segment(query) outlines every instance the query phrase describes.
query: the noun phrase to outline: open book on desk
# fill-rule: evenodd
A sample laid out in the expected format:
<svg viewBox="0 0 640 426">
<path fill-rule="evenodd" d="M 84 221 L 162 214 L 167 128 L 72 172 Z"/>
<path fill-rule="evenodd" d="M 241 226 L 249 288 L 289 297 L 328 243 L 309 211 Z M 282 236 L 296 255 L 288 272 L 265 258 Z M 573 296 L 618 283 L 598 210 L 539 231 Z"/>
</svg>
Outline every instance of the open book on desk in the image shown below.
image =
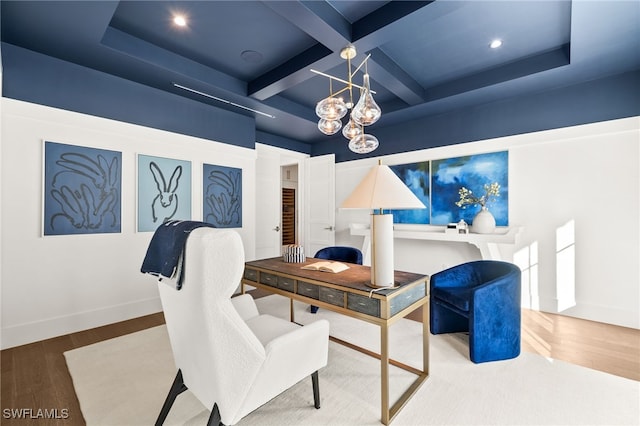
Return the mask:
<svg viewBox="0 0 640 426">
<path fill-rule="evenodd" d="M 320 261 L 301 267 L 301 269 L 310 270 L 315 270 L 325 272 L 338 273 L 348 269 L 350 267 L 343 263 L 335 261 Z"/>
</svg>

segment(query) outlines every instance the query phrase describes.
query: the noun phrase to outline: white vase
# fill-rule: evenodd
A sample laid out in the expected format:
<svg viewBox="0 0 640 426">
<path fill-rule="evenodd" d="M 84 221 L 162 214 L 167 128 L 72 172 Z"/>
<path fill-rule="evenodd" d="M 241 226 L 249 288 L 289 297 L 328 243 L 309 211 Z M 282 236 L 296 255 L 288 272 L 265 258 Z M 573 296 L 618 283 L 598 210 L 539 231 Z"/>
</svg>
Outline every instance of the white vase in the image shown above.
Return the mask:
<svg viewBox="0 0 640 426">
<path fill-rule="evenodd" d="M 481 209 L 473 219 L 472 224 L 472 232 L 482 234 L 486 234 L 493 233 L 495 229 L 495 219 L 491 212 L 484 206 Z"/>
</svg>

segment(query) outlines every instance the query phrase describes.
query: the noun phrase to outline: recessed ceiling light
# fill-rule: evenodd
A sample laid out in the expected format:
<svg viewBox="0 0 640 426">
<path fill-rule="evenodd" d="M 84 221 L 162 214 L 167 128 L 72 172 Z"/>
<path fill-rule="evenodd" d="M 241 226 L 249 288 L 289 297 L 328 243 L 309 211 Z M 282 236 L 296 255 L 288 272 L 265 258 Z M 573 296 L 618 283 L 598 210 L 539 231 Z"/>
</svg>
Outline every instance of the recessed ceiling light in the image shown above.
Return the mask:
<svg viewBox="0 0 640 426">
<path fill-rule="evenodd" d="M 185 17 L 181 15 L 175 15 L 173 21 L 177 26 L 181 26 L 182 27 L 186 26 L 187 22 Z"/>
<path fill-rule="evenodd" d="M 492 40 L 489 46 L 493 49 L 499 48 L 503 44 L 502 40 L 498 39 L 493 39 L 495 40 Z"/>
</svg>

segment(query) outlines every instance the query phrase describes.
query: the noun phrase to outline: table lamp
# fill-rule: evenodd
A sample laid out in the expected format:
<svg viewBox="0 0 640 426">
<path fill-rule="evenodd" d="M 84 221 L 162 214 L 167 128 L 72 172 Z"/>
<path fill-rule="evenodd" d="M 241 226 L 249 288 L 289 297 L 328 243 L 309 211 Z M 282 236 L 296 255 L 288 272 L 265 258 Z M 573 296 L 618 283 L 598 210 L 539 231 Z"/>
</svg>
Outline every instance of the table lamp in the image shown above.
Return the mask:
<svg viewBox="0 0 640 426">
<path fill-rule="evenodd" d="M 342 204 L 340 208 L 361 209 L 373 210 L 371 217 L 371 286 L 375 288 L 394 287 L 393 215 L 389 213 L 383 215 L 383 209 L 421 209 L 426 207 L 387 165 L 383 165 L 379 164 L 373 167 L 359 184 Z"/>
</svg>

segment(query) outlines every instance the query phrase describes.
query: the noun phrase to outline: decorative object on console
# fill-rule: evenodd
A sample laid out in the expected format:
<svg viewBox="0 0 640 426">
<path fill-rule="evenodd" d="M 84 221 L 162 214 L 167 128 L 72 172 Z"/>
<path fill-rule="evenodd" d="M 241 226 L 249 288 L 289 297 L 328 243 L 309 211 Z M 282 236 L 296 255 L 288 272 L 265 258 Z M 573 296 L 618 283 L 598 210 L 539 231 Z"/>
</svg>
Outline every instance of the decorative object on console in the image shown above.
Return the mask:
<svg viewBox="0 0 640 426">
<path fill-rule="evenodd" d="M 471 228 L 472 232 L 482 234 L 492 234 L 495 230 L 496 223 L 494 217 L 488 209 L 488 208 L 483 206 L 473 219 Z"/>
<path fill-rule="evenodd" d="M 469 230 L 468 224 L 463 220 L 461 219 L 456 225 L 456 229 L 458 234 L 468 234 Z"/>
<path fill-rule="evenodd" d="M 481 210 L 477 213 L 472 222 L 472 230 L 476 233 L 486 234 L 494 232 L 496 223 L 494 217 L 488 209 L 487 204 L 496 198 L 500 196 L 500 186 L 497 181 L 490 184 L 486 184 L 483 186 L 485 193 L 479 197 L 475 196 L 472 191 L 463 186 L 459 191 L 459 201 L 455 203 L 458 207 L 465 208 L 470 205 L 477 205 L 481 206 Z"/>
<path fill-rule="evenodd" d="M 393 216 L 389 214 L 383 214 L 383 209 L 421 209 L 426 207 L 409 189 L 388 166 L 380 164 L 374 166 L 342 204 L 340 208 L 350 208 L 374 210 L 371 216 L 371 239 L 372 243 L 371 270 L 371 287 L 392 287 L 394 283 Z"/>
<path fill-rule="evenodd" d="M 311 71 L 330 79 L 329 96 L 318 102 L 316 106 L 316 113 L 320 119 L 318 125 L 319 130 L 323 133 L 329 135 L 335 134 L 343 127 L 341 120 L 350 109 L 349 119 L 342 132 L 343 136 L 349 139 L 349 149 L 354 152 L 362 154 L 371 152 L 378 147 L 379 141 L 375 136 L 364 133 L 364 127 L 374 123 L 381 117 L 381 110 L 373 98 L 373 92 L 370 88 L 369 75 L 367 71 L 367 61 L 371 55 L 367 55 L 359 66 L 352 70 L 351 60 L 357 55 L 356 48 L 351 45 L 341 49 L 340 56 L 347 61 L 347 81 L 312 69 Z M 363 77 L 363 85 L 359 86 L 353 83 L 353 77 L 364 64 L 365 69 Z M 333 79 L 347 85 L 336 92 L 333 91 Z M 360 97 L 357 103 L 353 103 L 353 87 L 360 89 Z M 335 96 L 348 91 L 349 101 L 345 102 L 342 98 Z"/>
</svg>

